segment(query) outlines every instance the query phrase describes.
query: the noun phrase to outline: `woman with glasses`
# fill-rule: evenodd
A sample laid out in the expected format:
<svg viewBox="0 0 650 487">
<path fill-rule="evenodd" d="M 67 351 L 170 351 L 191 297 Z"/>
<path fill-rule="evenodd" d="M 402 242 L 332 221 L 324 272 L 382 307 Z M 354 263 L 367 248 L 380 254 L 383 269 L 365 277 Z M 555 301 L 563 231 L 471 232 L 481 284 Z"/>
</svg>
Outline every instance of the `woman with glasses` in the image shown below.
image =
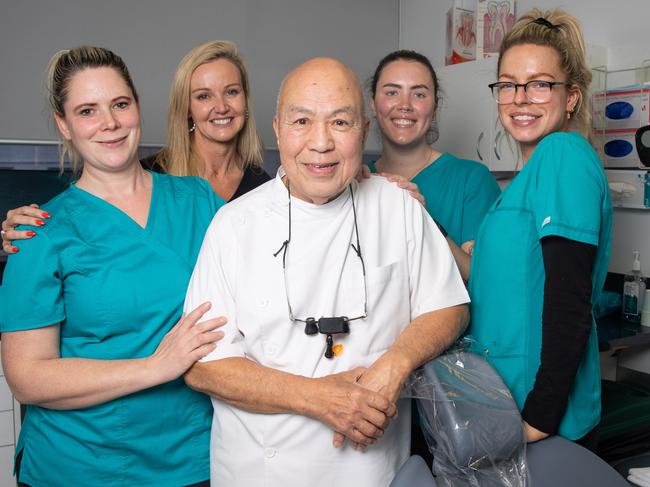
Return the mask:
<svg viewBox="0 0 650 487">
<path fill-rule="evenodd" d="M 523 168 L 493 205 L 480 228 L 473 253 L 469 289 L 472 300 L 470 333 L 476 338 L 479 349 L 504 378 L 522 412 L 527 441 L 534 441 L 557 434 L 593 449 L 597 441 L 596 427 L 600 416 L 600 383 L 598 345 L 592 307 L 603 287 L 609 257 L 612 213 L 607 183 L 598 156 L 587 140 L 591 121 L 586 91 L 592 76 L 586 64 L 583 36 L 576 19 L 560 10 L 546 12 L 532 10 L 521 17 L 502 42 L 498 67 L 498 82 L 489 85 L 497 103 L 501 124 L 519 145 L 524 164 Z"/>
<path fill-rule="evenodd" d="M 486 166 L 473 161 L 459 159 L 449 153 L 437 151 L 431 145 L 437 139 L 436 112 L 440 96 L 440 89 L 436 74 L 429 60 L 421 54 L 411 50 L 399 50 L 386 55 L 379 63 L 368 84 L 371 94 L 371 108 L 381 134 L 382 144 L 382 154 L 378 160 L 370 164 L 371 171 L 399 175 L 415 183 L 424 197 L 428 212 L 448 233 L 448 240 L 455 254 L 462 252 L 454 243 L 458 245 L 474 240 L 483 217 L 500 192 L 498 185 Z M 465 279 L 469 270 L 460 259 L 461 271 Z"/>
</svg>

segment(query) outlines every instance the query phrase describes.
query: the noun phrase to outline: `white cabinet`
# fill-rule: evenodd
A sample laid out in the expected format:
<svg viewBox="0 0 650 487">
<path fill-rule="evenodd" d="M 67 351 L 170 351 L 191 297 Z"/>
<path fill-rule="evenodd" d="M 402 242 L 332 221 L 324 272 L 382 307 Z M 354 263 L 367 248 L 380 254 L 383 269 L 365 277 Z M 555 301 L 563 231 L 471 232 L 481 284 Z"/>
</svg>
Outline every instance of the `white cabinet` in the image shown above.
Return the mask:
<svg viewBox="0 0 650 487">
<path fill-rule="evenodd" d="M 19 430 L 20 412 L 18 403 L 14 401 L 4 376 L 1 366 L 1 355 L 0 357 L 0 487 L 15 487 L 16 483 L 13 474 L 13 460 L 17 435 Z"/>
<path fill-rule="evenodd" d="M 512 171 L 516 169 L 517 155 L 517 146 L 506 134 L 498 119 L 497 109 L 488 85 L 496 80 L 496 58 L 487 59 L 436 68 L 442 93 L 438 116 L 440 137 L 435 146 L 438 150 L 449 152 L 461 158 L 476 160 L 486 165 L 492 171 Z"/>
</svg>

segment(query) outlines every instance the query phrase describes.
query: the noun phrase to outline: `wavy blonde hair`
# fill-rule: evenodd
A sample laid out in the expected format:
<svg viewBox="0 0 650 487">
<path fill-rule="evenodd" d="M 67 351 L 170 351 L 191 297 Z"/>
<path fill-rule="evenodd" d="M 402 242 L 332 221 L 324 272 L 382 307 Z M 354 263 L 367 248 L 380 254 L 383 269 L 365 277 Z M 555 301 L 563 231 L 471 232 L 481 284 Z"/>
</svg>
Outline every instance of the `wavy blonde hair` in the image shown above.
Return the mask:
<svg viewBox="0 0 650 487">
<path fill-rule="evenodd" d="M 109 67 L 117 71 L 131 91 L 135 102 L 139 105 L 139 98 L 128 69 L 121 57 L 106 48 L 90 46 L 82 46 L 71 49 L 61 50 L 54 54 L 48 63 L 46 81 L 49 105 L 54 113 L 61 117 L 65 117 L 64 106 L 68 96 L 70 80 L 79 72 L 91 68 Z M 74 173 L 78 172 L 81 159 L 80 155 L 70 141 L 62 138 L 59 153 L 60 157 L 59 164 L 63 172 L 65 159 L 68 155 Z"/>
<path fill-rule="evenodd" d="M 575 86 L 579 92 L 579 97 L 568 125 L 589 139 L 591 132 L 591 109 L 589 101 L 588 90 L 592 77 L 591 70 L 587 67 L 584 37 L 581 28 L 576 18 L 561 9 L 545 11 L 534 9 L 521 16 L 504 38 L 501 45 L 497 72 L 499 73 L 503 54 L 511 47 L 524 44 L 529 44 L 552 47 L 558 54 L 560 59 L 560 66 L 567 76 L 567 86 Z"/>
<path fill-rule="evenodd" d="M 236 45 L 230 41 L 215 40 L 203 44 L 194 48 L 186 54 L 179 64 L 173 78 L 169 100 L 167 136 L 166 145 L 157 157 L 157 162 L 170 174 L 183 176 L 187 175 L 202 176 L 204 169 L 204 161 L 194 148 L 193 137 L 190 132 L 190 122 L 188 116 L 190 104 L 190 79 L 195 69 L 199 66 L 217 59 L 226 59 L 233 63 L 239 70 L 245 95 L 247 116 L 242 129 L 237 138 L 237 152 L 241 157 L 242 169 L 251 166 L 262 167 L 264 150 L 261 138 L 257 131 L 253 113 L 252 100 L 248 75 L 243 59 L 238 54 Z"/>
</svg>

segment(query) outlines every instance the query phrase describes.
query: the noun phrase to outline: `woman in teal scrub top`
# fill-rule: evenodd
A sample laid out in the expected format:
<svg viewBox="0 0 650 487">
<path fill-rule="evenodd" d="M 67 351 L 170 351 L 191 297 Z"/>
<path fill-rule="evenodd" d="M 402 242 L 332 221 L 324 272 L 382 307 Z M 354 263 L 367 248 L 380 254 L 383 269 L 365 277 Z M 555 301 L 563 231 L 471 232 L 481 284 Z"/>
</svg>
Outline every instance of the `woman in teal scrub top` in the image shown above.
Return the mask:
<svg viewBox="0 0 650 487">
<path fill-rule="evenodd" d="M 25 241 L 20 253 L 9 258 L 0 290 L 0 320 L 3 366 L 12 392 L 28 409 L 17 446 L 17 467 L 19 484 L 35 486 L 101 485 L 112 486 L 160 486 L 207 485 L 209 474 L 209 443 L 212 408 L 208 398 L 187 388 L 181 376 L 194 362 L 214 348 L 223 319 L 198 322 L 209 307 L 207 303 L 181 318 L 184 295 L 205 230 L 222 201 L 205 181 L 194 177 L 179 178 L 145 171 L 137 159 L 140 130 L 138 96 L 123 60 L 107 49 L 83 47 L 58 52 L 49 63 L 48 87 L 56 125 L 73 160 L 81 160 L 81 174 L 77 181 L 42 208 L 53 216 L 36 239 Z"/>
<path fill-rule="evenodd" d="M 487 211 L 499 194 L 499 187 L 487 167 L 474 161 L 459 159 L 448 153 L 439 152 L 431 146 L 437 137 L 435 119 L 440 90 L 435 72 L 429 60 L 421 54 L 408 50 L 399 50 L 386 55 L 379 63 L 369 83 L 371 95 L 371 108 L 382 136 L 382 153 L 380 159 L 370 164 L 371 171 L 399 175 L 415 183 L 424 197 L 429 214 L 446 230 L 449 239 L 459 245 L 475 239 L 481 222 Z M 452 245 L 452 250 L 461 250 Z"/>
<path fill-rule="evenodd" d="M 386 55 L 379 63 L 369 83 L 371 95 L 371 108 L 382 137 L 382 153 L 380 159 L 368 165 L 371 171 L 397 175 L 416 184 L 424 198 L 427 211 L 447 235 L 447 240 L 458 263 L 463 278 L 467 280 L 469 269 L 468 257 L 459 246 L 465 242 L 474 240 L 483 217 L 500 192 L 499 187 L 487 167 L 474 161 L 459 159 L 448 153 L 439 152 L 430 145 L 436 140 L 435 118 L 440 90 L 436 74 L 429 60 L 421 54 L 408 50 L 399 50 Z M 417 425 L 419 416 L 417 409 L 413 405 L 412 452 L 421 455 L 430 463 L 432 458 L 421 430 Z"/>
<path fill-rule="evenodd" d="M 603 287 L 609 259 L 612 213 L 607 183 L 598 156 L 586 140 L 590 127 L 590 106 L 586 93 L 592 76 L 586 64 L 583 36 L 576 19 L 560 10 L 545 12 L 534 10 L 522 16 L 503 40 L 498 66 L 498 81 L 490 86 L 498 107 L 500 120 L 507 132 L 518 142 L 525 165 L 490 209 L 480 228 L 472 259 L 469 287 L 472 300 L 470 332 L 476 339 L 480 349 L 503 377 L 521 410 L 528 442 L 557 434 L 593 449 L 597 442 L 597 426 L 600 415 L 600 381 L 597 336 L 591 309 Z"/>
</svg>

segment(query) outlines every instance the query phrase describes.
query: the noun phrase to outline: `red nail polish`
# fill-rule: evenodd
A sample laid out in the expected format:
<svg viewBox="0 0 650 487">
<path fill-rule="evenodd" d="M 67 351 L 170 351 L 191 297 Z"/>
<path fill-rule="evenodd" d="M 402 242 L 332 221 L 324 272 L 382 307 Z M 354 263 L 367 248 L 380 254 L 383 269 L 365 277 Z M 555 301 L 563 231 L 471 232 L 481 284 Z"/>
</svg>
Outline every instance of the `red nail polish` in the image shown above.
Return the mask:
<svg viewBox="0 0 650 487">
<path fill-rule="evenodd" d="M 41 226 L 45 225 L 45 222 L 43 220 L 37 219 L 35 223 L 37 224 L 35 225 Z"/>
<path fill-rule="evenodd" d="M 17 253 L 19 250 L 19 248 L 14 246 L 14 247 L 11 248 L 11 249 L 13 253 Z"/>
<path fill-rule="evenodd" d="M 47 212 L 43 212 L 42 215 L 43 218 L 51 218 L 51 215 L 48 213 Z"/>
<path fill-rule="evenodd" d="M 26 234 L 28 237 L 32 237 L 36 235 L 36 232 L 32 231 L 27 231 Z"/>
</svg>

